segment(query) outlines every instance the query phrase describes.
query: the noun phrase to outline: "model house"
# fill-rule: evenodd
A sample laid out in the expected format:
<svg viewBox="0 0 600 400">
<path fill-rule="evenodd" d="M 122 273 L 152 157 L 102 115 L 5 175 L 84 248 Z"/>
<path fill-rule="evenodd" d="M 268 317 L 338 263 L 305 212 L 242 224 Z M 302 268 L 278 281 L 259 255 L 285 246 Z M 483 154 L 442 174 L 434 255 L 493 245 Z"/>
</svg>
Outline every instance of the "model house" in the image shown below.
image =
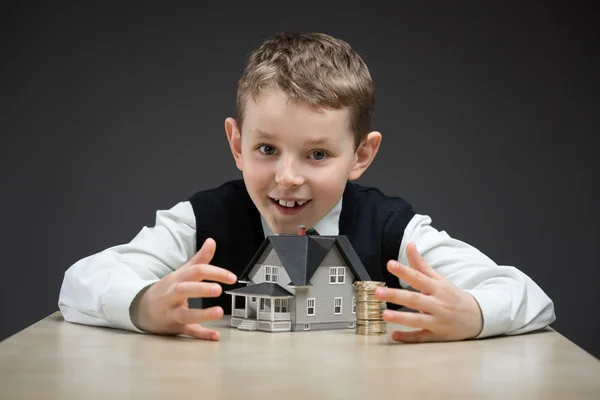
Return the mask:
<svg viewBox="0 0 600 400">
<path fill-rule="evenodd" d="M 225 291 L 232 296 L 232 306 L 231 325 L 239 329 L 269 331 L 287 331 L 354 328 L 356 321 L 356 289 L 353 284 L 356 280 L 370 280 L 369 275 L 346 236 L 332 236 L 306 235 L 305 227 L 300 227 L 297 235 L 268 236 L 239 278 L 239 282 L 246 283 L 245 287 Z"/>
</svg>

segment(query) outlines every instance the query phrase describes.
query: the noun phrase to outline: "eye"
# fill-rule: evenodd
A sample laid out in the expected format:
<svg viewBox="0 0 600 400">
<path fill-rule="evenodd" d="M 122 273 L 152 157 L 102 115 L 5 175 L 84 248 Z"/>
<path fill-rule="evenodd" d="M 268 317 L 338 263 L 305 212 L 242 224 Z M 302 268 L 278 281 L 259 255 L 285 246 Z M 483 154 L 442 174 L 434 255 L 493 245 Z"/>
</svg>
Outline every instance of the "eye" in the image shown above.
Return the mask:
<svg viewBox="0 0 600 400">
<path fill-rule="evenodd" d="M 321 160 L 327 157 L 328 156 L 326 152 L 322 150 L 316 150 L 312 152 L 309 157 L 310 158 L 317 160 Z"/>
<path fill-rule="evenodd" d="M 271 155 L 275 154 L 276 151 L 274 147 L 270 145 L 262 145 L 258 147 L 258 150 L 262 153 L 266 155 Z"/>
</svg>

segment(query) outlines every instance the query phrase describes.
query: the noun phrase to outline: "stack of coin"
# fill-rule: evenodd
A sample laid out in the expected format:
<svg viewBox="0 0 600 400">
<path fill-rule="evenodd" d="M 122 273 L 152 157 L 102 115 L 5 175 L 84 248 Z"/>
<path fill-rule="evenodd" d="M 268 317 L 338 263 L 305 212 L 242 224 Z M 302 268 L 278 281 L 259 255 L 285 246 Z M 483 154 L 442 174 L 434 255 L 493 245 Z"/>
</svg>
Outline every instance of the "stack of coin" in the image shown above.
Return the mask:
<svg viewBox="0 0 600 400">
<path fill-rule="evenodd" d="M 369 281 L 358 281 L 354 283 L 357 290 L 356 305 L 356 313 L 357 317 L 356 326 L 356 333 L 362 335 L 381 335 L 386 333 L 386 323 L 383 319 L 382 313 L 386 308 L 386 302 L 375 299 L 375 289 L 380 286 L 385 286 L 385 282 Z"/>
</svg>

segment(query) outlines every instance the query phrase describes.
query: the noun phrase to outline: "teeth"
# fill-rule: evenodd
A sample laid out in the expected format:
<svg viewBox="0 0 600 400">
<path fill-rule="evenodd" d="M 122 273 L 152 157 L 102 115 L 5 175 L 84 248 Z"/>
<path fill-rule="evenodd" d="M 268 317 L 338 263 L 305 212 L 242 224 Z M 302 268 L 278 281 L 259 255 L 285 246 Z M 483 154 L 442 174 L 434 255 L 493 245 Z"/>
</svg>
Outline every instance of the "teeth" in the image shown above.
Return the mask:
<svg viewBox="0 0 600 400">
<path fill-rule="evenodd" d="M 295 204 L 298 204 L 300 206 L 308 202 L 308 201 L 309 200 L 296 202 L 292 201 L 279 200 L 275 199 L 275 201 L 279 203 L 282 206 L 292 208 L 290 207 L 294 207 Z"/>
<path fill-rule="evenodd" d="M 284 200 L 280 200 L 278 201 L 281 206 L 288 207 L 293 207 L 295 203 L 296 202 L 292 201 L 287 202 Z"/>
</svg>

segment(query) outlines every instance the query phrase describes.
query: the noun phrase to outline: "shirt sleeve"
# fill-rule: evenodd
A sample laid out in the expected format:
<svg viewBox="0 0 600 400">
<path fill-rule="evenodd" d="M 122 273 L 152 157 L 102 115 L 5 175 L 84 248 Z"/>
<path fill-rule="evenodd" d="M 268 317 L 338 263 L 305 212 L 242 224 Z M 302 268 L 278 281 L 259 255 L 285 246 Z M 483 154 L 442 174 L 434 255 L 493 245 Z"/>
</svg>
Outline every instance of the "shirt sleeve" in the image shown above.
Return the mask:
<svg viewBox="0 0 600 400">
<path fill-rule="evenodd" d="M 182 202 L 167 210 L 161 210 L 156 213 L 155 226 L 143 228 L 131 242 L 115 246 L 80 260 L 66 270 L 60 291 L 58 305 L 65 320 L 76 323 L 125 329 L 140 332 L 133 323 L 130 314 L 130 306 L 136 295 L 142 290 L 183 265 L 195 254 L 195 236 L 196 232 L 194 212 L 189 202 Z"/>
<path fill-rule="evenodd" d="M 428 264 L 457 287 L 470 293 L 479 304 L 483 317 L 483 329 L 476 338 L 481 338 L 499 335 L 513 335 L 544 328 L 556 320 L 553 302 L 531 278 L 513 266 L 498 265 L 480 251 L 468 244 L 451 237 L 444 231 L 439 231 L 431 226 L 430 216 L 416 214 L 411 220 L 406 228 L 400 249 L 398 260 L 405 265 L 409 265 L 406 253 L 406 245 L 412 241 L 421 255 Z M 410 287 L 406 282 L 400 281 L 401 286 L 405 288 Z"/>
</svg>

